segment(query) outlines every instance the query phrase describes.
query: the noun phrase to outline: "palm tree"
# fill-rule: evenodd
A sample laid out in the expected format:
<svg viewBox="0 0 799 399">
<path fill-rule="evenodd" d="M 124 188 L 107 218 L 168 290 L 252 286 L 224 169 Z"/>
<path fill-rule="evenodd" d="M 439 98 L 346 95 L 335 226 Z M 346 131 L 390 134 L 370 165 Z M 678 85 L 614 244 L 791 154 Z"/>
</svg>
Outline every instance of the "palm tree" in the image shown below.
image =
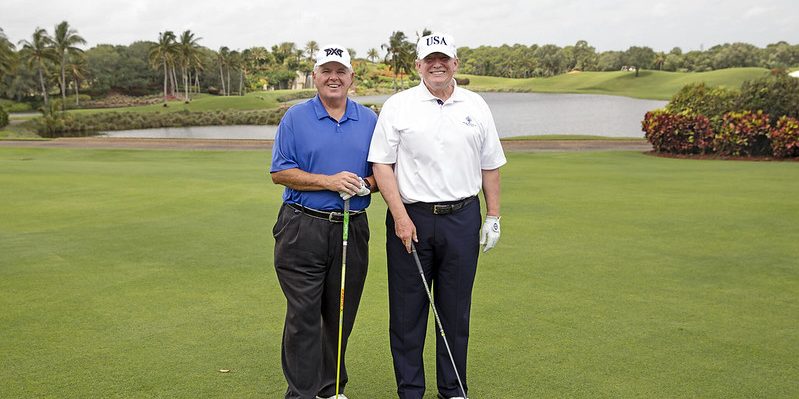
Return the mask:
<svg viewBox="0 0 799 399">
<path fill-rule="evenodd" d="M 219 48 L 218 57 L 220 72 L 220 78 L 222 86 L 222 95 L 228 95 L 228 89 L 226 88 L 224 70 L 228 66 L 230 57 L 230 51 L 228 47 L 224 46 Z"/>
<path fill-rule="evenodd" d="M 248 74 L 251 69 L 254 62 L 253 54 L 251 49 L 246 49 L 241 52 L 239 59 L 240 82 L 239 87 L 240 95 L 245 95 L 248 87 L 244 85 L 247 79 Z"/>
<path fill-rule="evenodd" d="M 165 104 L 167 101 L 167 86 L 169 75 L 169 68 L 173 61 L 176 50 L 175 39 L 176 39 L 175 34 L 171 31 L 159 32 L 159 41 L 151 47 L 149 53 L 149 61 L 151 66 L 156 69 L 164 68 L 164 81 L 163 85 L 164 99 Z"/>
<path fill-rule="evenodd" d="M 234 50 L 230 52 L 228 57 L 226 74 L 227 82 L 227 87 L 229 92 L 232 92 L 232 88 L 230 75 L 230 71 L 231 67 L 235 68 L 239 66 L 241 57 L 239 51 Z M 239 94 L 241 94 L 240 91 L 239 89 Z"/>
<path fill-rule="evenodd" d="M 396 82 L 397 75 L 399 74 L 402 64 L 407 57 L 408 49 L 409 48 L 406 35 L 400 31 L 394 31 L 389 38 L 389 43 L 381 45 L 381 48 L 387 51 L 385 61 L 393 72 L 394 73 L 392 86 L 396 92 L 398 89 Z"/>
<path fill-rule="evenodd" d="M 305 48 L 305 52 L 307 53 L 308 59 L 309 61 L 313 61 L 314 57 L 316 53 L 320 49 L 318 43 L 315 41 L 311 40 L 306 43 Z"/>
<path fill-rule="evenodd" d="M 18 43 L 22 46 L 20 54 L 30 68 L 36 70 L 39 77 L 45 108 L 48 106 L 48 98 L 44 75 L 48 62 L 57 62 L 57 55 L 52 47 L 53 41 L 44 28 L 37 28 L 33 33 L 31 41 L 23 40 Z"/>
<path fill-rule="evenodd" d="M 79 106 L 79 88 L 81 81 L 85 80 L 89 73 L 88 63 L 83 53 L 76 53 L 71 56 L 69 60 L 70 74 L 75 84 L 75 102 L 76 106 Z"/>
<path fill-rule="evenodd" d="M 195 34 L 188 29 L 181 34 L 180 41 L 177 45 L 185 93 L 185 101 L 189 101 L 189 96 L 190 68 L 202 63 L 199 57 L 199 46 L 198 41 L 202 39 L 200 37 L 195 38 Z"/>
<path fill-rule="evenodd" d="M 398 64 L 401 80 L 401 87 L 406 88 L 404 77 L 412 74 L 415 69 L 415 61 L 416 57 L 415 52 L 415 45 L 407 41 L 403 43 L 401 50 L 400 48 L 399 57 L 400 59 Z"/>
<path fill-rule="evenodd" d="M 14 68 L 16 61 L 15 47 L 7 38 L 1 27 L 0 27 L 0 79 L 2 79 L 3 75 L 10 73 Z"/>
<path fill-rule="evenodd" d="M 368 59 L 373 63 L 375 63 L 375 60 L 380 57 L 379 56 L 378 50 L 374 48 L 370 48 L 367 52 L 367 59 Z"/>
<path fill-rule="evenodd" d="M 280 65 L 284 63 L 285 60 L 295 54 L 296 47 L 294 42 L 284 42 L 272 46 L 272 53 L 275 59 L 276 63 Z"/>
<path fill-rule="evenodd" d="M 61 93 L 62 97 L 61 110 L 64 111 L 66 102 L 66 75 L 67 59 L 70 55 L 84 52 L 76 46 L 79 44 L 86 44 L 85 39 L 78 35 L 76 30 L 71 29 L 67 21 L 63 21 L 54 27 L 53 45 L 57 55 L 60 66 L 60 78 L 59 83 L 61 87 Z"/>
</svg>

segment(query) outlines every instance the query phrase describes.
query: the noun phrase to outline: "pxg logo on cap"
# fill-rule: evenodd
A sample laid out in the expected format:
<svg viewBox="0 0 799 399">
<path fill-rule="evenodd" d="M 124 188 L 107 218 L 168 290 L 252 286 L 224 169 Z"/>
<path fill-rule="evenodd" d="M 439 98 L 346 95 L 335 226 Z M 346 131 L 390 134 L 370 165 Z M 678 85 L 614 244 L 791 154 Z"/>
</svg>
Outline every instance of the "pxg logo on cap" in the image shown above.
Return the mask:
<svg viewBox="0 0 799 399">
<path fill-rule="evenodd" d="M 314 67 L 318 67 L 329 62 L 337 62 L 345 66 L 347 69 L 352 70 L 350 55 L 346 49 L 341 46 L 333 44 L 322 46 L 320 50 L 316 54 L 316 61 Z"/>
<path fill-rule="evenodd" d="M 444 33 L 433 33 L 429 35 L 421 37 L 417 45 L 417 59 L 422 59 L 431 54 L 437 52 L 442 53 L 452 58 L 457 58 L 456 48 L 452 36 Z"/>
</svg>

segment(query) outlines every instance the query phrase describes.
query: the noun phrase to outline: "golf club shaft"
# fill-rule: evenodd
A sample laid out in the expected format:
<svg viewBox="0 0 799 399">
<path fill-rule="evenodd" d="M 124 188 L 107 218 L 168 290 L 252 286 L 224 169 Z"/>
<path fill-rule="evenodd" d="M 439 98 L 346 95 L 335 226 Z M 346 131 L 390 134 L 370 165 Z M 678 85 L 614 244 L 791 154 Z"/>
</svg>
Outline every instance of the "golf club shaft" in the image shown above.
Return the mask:
<svg viewBox="0 0 799 399">
<path fill-rule="evenodd" d="M 343 239 L 342 256 L 341 277 L 340 300 L 338 335 L 337 360 L 336 383 L 336 387 L 335 398 L 338 398 L 340 386 L 341 356 L 342 343 L 343 321 L 345 286 L 346 266 L 347 250 L 348 236 L 349 218 L 350 200 L 346 199 L 344 202 L 343 229 Z"/>
<path fill-rule="evenodd" d="M 454 370 L 458 383 L 459 387 L 464 398 L 467 398 L 466 393 L 460 378 L 454 359 L 447 341 L 443 327 L 435 306 L 433 297 L 425 276 L 417 251 L 413 242 L 411 242 L 412 253 L 422 280 L 427 295 L 429 299 L 430 305 L 432 310 L 440 332 L 440 334 L 443 340 Z"/>
</svg>

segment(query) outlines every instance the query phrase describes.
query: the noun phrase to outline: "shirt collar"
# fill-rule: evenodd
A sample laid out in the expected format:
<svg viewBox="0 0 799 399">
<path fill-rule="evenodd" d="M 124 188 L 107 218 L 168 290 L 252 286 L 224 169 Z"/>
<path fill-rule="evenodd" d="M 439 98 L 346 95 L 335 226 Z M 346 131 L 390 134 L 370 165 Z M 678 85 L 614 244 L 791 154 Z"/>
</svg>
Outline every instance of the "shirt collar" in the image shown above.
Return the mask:
<svg viewBox="0 0 799 399">
<path fill-rule="evenodd" d="M 417 97 L 421 102 L 429 101 L 433 101 L 438 100 L 429 90 L 422 80 L 417 88 Z M 456 79 L 455 81 L 454 77 L 452 82 L 454 87 L 453 93 L 447 101 L 448 102 L 457 102 L 464 101 L 462 91 L 457 84 Z"/>
<path fill-rule="evenodd" d="M 359 119 L 359 111 L 357 106 L 355 102 L 348 98 L 345 112 L 342 118 L 339 122 L 343 122 L 348 119 L 357 120 Z M 330 117 L 327 111 L 321 101 L 318 94 L 311 100 L 317 119 L 319 120 Z"/>
</svg>

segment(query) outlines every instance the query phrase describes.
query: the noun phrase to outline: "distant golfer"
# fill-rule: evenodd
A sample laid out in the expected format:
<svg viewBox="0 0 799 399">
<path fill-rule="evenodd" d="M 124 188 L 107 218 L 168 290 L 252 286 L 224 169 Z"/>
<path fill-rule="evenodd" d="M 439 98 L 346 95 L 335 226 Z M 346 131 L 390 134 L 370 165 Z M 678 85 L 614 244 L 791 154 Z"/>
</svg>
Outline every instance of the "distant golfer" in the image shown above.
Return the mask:
<svg viewBox="0 0 799 399">
<path fill-rule="evenodd" d="M 399 397 L 403 399 L 421 399 L 426 391 L 422 357 L 428 317 L 428 299 L 411 251 L 411 239 L 415 243 L 427 280 L 432 282 L 436 306 L 466 392 L 466 367 L 471 299 L 480 246 L 487 251 L 495 246 L 500 236 L 500 168 L 506 161 L 492 115 L 486 103 L 479 95 L 456 86 L 453 77 L 459 67 L 453 38 L 446 34 L 435 33 L 419 39 L 415 65 L 423 82 L 418 86 L 392 96 L 383 105 L 371 143 L 368 160 L 373 163 L 375 177 L 389 209 L 387 216 L 387 246 L 390 320 L 390 340 Z M 437 336 L 437 387 L 440 398 L 463 397 L 442 338 Z M 481 209 L 477 195 L 482 188 L 486 201 L 487 215 L 481 231 Z"/>
<path fill-rule="evenodd" d="M 327 45 L 318 51 L 312 77 L 319 94 L 311 100 L 292 106 L 280 121 L 272 153 L 271 176 L 273 183 L 286 186 L 281 207 L 273 231 L 275 240 L 274 263 L 278 279 L 287 301 L 287 307 L 282 344 L 282 368 L 289 386 L 284 398 L 310 399 L 334 397 L 336 388 L 337 352 L 342 254 L 342 237 L 344 200 L 349 198 L 349 238 L 344 306 L 340 393 L 346 385 L 347 377 L 343 353 L 354 323 L 367 272 L 369 227 L 365 210 L 370 203 L 370 190 L 377 187 L 366 159 L 376 120 L 376 113 L 346 97 L 354 76 L 347 49 L 337 45 Z"/>
</svg>

